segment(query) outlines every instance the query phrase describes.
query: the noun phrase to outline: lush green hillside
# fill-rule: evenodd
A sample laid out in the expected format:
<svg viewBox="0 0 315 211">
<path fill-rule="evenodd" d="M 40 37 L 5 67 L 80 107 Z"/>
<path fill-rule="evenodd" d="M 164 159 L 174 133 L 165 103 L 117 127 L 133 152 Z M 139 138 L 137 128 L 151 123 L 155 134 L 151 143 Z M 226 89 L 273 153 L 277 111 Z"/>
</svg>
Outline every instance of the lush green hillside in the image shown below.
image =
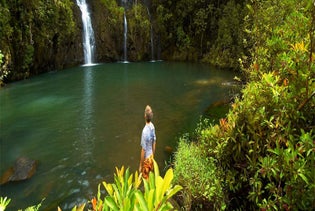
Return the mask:
<svg viewBox="0 0 315 211">
<path fill-rule="evenodd" d="M 183 205 L 187 208 L 205 207 L 211 210 L 217 209 L 282 210 L 314 210 L 315 206 L 315 172 L 314 168 L 315 158 L 315 63 L 315 6 L 313 1 L 300 1 L 284 0 L 286 1 L 255 1 L 247 7 L 250 13 L 246 18 L 244 30 L 248 33 L 248 43 L 252 43 L 253 47 L 249 58 L 241 61 L 249 68 L 243 69 L 247 75 L 248 81 L 241 93 L 241 97 L 236 99 L 225 119 L 221 119 L 219 125 L 212 125 L 207 121 L 201 122 L 194 134 L 186 135 L 181 138 L 175 160 L 175 180 L 184 187 L 182 199 Z"/>
<path fill-rule="evenodd" d="M 0 49 L 3 56 L 1 67 L 0 82 L 5 82 L 23 79 L 35 74 L 57 68 L 61 68 L 67 64 L 74 63 L 76 55 L 70 55 L 63 49 L 71 48 L 75 48 L 70 37 L 78 36 L 73 16 L 73 3 L 71 0 L 61 1 L 47 1 L 33 0 L 29 1 L 23 0 L 11 1 L 1 0 L 0 5 Z"/>
<path fill-rule="evenodd" d="M 159 1 L 157 0 L 152 2 L 156 10 L 156 29 L 161 41 L 161 46 L 163 57 L 178 60 L 186 60 L 201 61 L 213 64 L 222 67 L 234 68 L 235 69 L 239 67 L 238 59 L 245 55 L 247 51 L 248 45 L 244 45 L 243 41 L 246 35 L 244 33 L 244 18 L 248 12 L 246 8 L 246 1 L 230 0 L 216 1 L 218 0 L 199 0 Z"/>
</svg>

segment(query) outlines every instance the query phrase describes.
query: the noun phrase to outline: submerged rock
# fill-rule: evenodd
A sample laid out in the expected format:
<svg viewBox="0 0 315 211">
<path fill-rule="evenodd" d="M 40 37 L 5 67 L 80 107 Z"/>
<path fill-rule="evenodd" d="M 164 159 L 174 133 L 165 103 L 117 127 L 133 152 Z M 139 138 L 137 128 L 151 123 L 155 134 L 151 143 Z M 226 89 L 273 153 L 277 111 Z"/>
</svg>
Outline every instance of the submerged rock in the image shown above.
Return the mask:
<svg viewBox="0 0 315 211">
<path fill-rule="evenodd" d="M 36 171 L 37 165 L 37 161 L 31 159 L 26 157 L 20 157 L 15 161 L 14 166 L 9 168 L 2 176 L 0 180 L 0 185 L 13 181 L 20 181 L 28 179 L 32 177 Z"/>
<path fill-rule="evenodd" d="M 228 113 L 230 105 L 230 101 L 228 100 L 221 100 L 213 103 L 206 108 L 203 114 L 205 117 L 216 122 L 221 118 L 224 118 L 227 113 Z"/>
<path fill-rule="evenodd" d="M 171 154 L 173 152 L 173 148 L 170 146 L 165 146 L 164 151 L 169 154 Z"/>
</svg>

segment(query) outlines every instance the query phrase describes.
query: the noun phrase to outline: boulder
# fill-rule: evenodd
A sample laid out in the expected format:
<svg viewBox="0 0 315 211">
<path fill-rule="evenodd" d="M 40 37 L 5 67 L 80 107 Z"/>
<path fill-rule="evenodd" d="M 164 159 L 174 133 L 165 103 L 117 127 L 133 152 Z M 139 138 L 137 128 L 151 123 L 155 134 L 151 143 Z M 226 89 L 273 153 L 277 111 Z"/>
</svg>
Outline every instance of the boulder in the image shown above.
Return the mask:
<svg viewBox="0 0 315 211">
<path fill-rule="evenodd" d="M 16 181 L 20 181 L 28 179 L 32 177 L 36 171 L 37 165 L 37 161 L 31 159 L 26 157 L 20 157 L 15 161 L 14 166 L 9 168 L 2 176 L 0 180 L 0 185 L 2 185 L 9 182 Z"/>
</svg>

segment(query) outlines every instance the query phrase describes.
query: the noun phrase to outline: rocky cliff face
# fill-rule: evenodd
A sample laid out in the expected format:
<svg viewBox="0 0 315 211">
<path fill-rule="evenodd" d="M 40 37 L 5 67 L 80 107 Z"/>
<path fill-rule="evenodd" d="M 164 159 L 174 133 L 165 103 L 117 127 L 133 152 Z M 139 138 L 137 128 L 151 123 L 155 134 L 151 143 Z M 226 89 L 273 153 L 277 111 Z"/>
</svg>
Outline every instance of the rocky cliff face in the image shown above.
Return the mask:
<svg viewBox="0 0 315 211">
<path fill-rule="evenodd" d="M 88 1 L 91 11 L 91 16 L 94 29 L 96 44 L 96 53 L 95 57 L 98 62 L 105 62 L 122 61 L 124 52 L 123 48 L 124 42 L 124 27 L 123 16 L 125 10 L 128 22 L 127 55 L 129 61 L 136 61 L 149 60 L 150 44 L 150 23 L 147 11 L 143 4 L 133 5 L 131 4 L 124 8 L 117 5 L 115 1 L 110 1 L 113 3 L 104 3 L 104 1 Z"/>
<path fill-rule="evenodd" d="M 45 45 L 39 45 L 36 43 L 41 43 L 41 41 L 34 43 L 34 58 L 32 68 L 32 73 L 37 74 L 42 72 L 46 72 L 51 70 L 62 69 L 66 67 L 73 66 L 78 64 L 83 63 L 84 59 L 83 53 L 82 34 L 82 27 L 81 14 L 80 10 L 74 3 L 72 6 L 73 16 L 73 20 L 75 24 L 73 30 L 70 34 L 63 34 L 63 31 L 57 31 L 54 35 L 51 40 L 46 40 Z M 37 39 L 41 39 L 40 37 Z"/>
<path fill-rule="evenodd" d="M 122 14 L 118 7 L 116 8 L 112 8 L 112 11 L 110 11 L 111 8 L 106 7 L 106 5 L 100 1 L 88 1 L 90 9 L 92 22 L 93 27 L 94 31 L 96 45 L 95 58 L 96 62 L 109 62 L 118 61 L 121 59 L 123 44 L 123 31 Z"/>
</svg>

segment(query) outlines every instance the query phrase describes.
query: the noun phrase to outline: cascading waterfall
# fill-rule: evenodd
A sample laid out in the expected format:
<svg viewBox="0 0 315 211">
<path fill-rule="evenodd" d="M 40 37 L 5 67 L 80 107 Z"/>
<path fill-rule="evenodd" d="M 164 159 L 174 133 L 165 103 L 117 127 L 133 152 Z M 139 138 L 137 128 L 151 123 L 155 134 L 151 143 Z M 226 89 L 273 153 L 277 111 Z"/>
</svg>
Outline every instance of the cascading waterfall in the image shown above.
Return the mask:
<svg viewBox="0 0 315 211">
<path fill-rule="evenodd" d="M 127 43 L 128 27 L 127 20 L 125 12 L 124 13 L 124 62 L 128 62 L 127 57 Z"/>
<path fill-rule="evenodd" d="M 84 54 L 85 64 L 88 65 L 93 64 L 93 60 L 95 44 L 94 33 L 93 28 L 91 22 L 91 20 L 87 5 L 86 0 L 76 0 L 77 4 L 78 5 L 80 9 L 82 14 L 83 30 L 83 40 Z"/>
</svg>

